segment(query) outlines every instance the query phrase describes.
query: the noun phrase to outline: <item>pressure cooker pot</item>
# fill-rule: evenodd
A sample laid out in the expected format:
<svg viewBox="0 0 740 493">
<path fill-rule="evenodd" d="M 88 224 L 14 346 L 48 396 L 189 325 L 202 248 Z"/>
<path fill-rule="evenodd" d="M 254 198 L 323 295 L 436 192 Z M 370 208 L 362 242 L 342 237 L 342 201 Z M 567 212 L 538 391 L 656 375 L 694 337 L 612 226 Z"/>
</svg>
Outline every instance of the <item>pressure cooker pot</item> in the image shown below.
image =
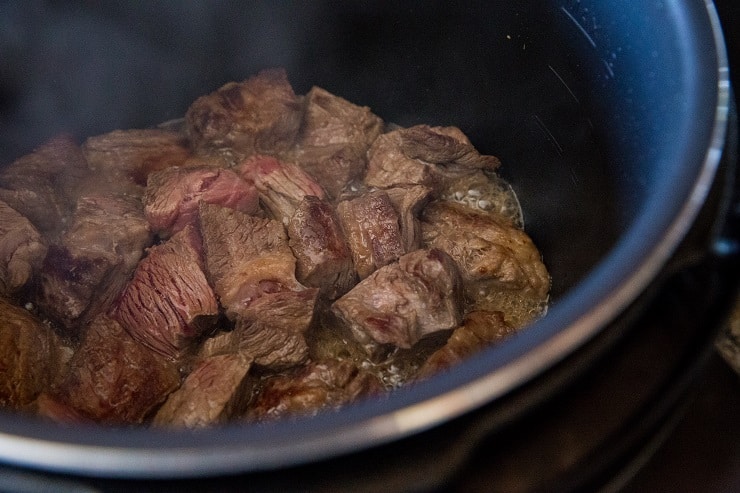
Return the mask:
<svg viewBox="0 0 740 493">
<path fill-rule="evenodd" d="M 525 0 L 513 2 L 405 2 L 395 5 L 367 2 L 267 2 L 165 6 L 96 5 L 48 6 L 42 11 L 18 2 L 4 6 L 5 81 L 0 142 L 5 165 L 56 134 L 67 133 L 81 139 L 120 128 L 150 128 L 184 115 L 190 102 L 228 82 L 243 80 L 265 68 L 283 67 L 298 94 L 318 85 L 404 128 L 420 124 L 459 126 L 480 152 L 501 159 L 500 175 L 512 185 L 522 207 L 525 228 L 540 250 L 552 280 L 548 313 L 504 341 L 429 379 L 319 415 L 258 423 L 232 423 L 199 430 L 59 424 L 12 412 L 0 412 L 0 460 L 18 477 L 37 471 L 123 486 L 128 481 L 199 479 L 176 487 L 203 486 L 218 475 L 233 487 L 246 481 L 255 487 L 340 489 L 361 478 L 369 488 L 405 489 L 435 487 L 464 472 L 480 446 L 501 471 L 501 490 L 530 491 L 547 484 L 570 490 L 624 477 L 674 420 L 729 309 L 738 280 L 737 123 L 734 116 L 723 35 L 714 5 L 708 0 L 645 1 Z M 540 472 L 526 479 L 527 467 Z"/>
</svg>

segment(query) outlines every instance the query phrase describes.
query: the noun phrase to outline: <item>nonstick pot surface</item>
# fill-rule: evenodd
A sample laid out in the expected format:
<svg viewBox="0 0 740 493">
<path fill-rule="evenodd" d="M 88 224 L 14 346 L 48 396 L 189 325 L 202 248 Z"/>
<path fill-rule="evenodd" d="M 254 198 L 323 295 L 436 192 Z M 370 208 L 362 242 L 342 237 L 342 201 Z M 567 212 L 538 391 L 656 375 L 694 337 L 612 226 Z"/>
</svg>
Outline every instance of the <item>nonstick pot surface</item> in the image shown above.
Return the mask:
<svg viewBox="0 0 740 493">
<path fill-rule="evenodd" d="M 1 459 L 19 464 L 89 474 L 135 476 L 202 475 L 266 469 L 304 463 L 412 435 L 498 399 L 547 370 L 598 334 L 649 289 L 659 289 L 661 271 L 681 268 L 687 259 L 672 256 L 695 220 L 711 186 L 723 147 L 729 91 L 723 49 L 713 7 L 702 2 L 532 2 L 471 2 L 453 9 L 443 2 L 412 2 L 389 7 L 363 2 L 217 4 L 184 4 L 174 7 L 71 4 L 35 10 L 20 2 L 3 6 L 4 66 L 0 152 L 8 162 L 59 131 L 70 131 L 82 138 L 118 128 L 147 127 L 183 114 L 192 100 L 230 80 L 241 80 L 265 67 L 284 66 L 297 92 L 304 93 L 313 83 L 356 103 L 370 106 L 377 115 L 401 125 L 420 123 L 459 126 L 481 151 L 501 157 L 503 175 L 514 185 L 524 209 L 526 227 L 541 250 L 553 278 L 552 306 L 547 317 L 506 343 L 464 363 L 458 370 L 393 394 L 386 399 L 363 402 L 335 414 L 262 426 L 231 426 L 205 432 L 63 428 L 15 416 L 0 415 Z"/>
</svg>

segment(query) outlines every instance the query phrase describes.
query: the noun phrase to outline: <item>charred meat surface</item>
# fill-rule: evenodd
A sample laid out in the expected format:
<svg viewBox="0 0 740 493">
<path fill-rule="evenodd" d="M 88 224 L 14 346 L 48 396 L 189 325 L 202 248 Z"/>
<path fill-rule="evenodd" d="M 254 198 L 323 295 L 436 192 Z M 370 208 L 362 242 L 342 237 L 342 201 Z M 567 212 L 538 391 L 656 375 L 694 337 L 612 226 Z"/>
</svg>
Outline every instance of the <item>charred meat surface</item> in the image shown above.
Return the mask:
<svg viewBox="0 0 740 493">
<path fill-rule="evenodd" d="M 367 149 L 382 131 L 383 121 L 366 107 L 360 107 L 319 87 L 313 87 L 305 96 L 305 112 L 297 146 L 296 159 L 300 166 L 316 179 L 332 198 L 338 197 L 347 186 L 361 179 L 367 163 Z"/>
<path fill-rule="evenodd" d="M 322 288 L 328 298 L 334 299 L 348 291 L 355 282 L 355 276 L 351 254 L 342 232 L 337 214 L 331 204 L 314 196 L 306 196 L 297 207 L 287 227 L 290 246 L 297 260 L 296 275 L 300 282 L 308 286 Z"/>
<path fill-rule="evenodd" d="M 299 98 L 294 92 L 287 78 L 286 72 L 281 69 L 268 69 L 240 83 L 230 82 L 211 94 L 198 98 L 187 111 L 186 118 L 187 135 L 195 149 L 202 154 L 221 153 L 242 157 L 261 153 L 270 154 L 290 149 L 294 144 L 301 124 L 303 109 Z"/>
<path fill-rule="evenodd" d="M 463 304 L 460 275 L 454 261 L 443 251 L 436 249 L 413 251 L 401 257 L 399 261 L 381 268 L 362 281 L 349 292 L 333 304 L 332 310 L 350 329 L 354 337 L 372 353 L 377 345 L 388 344 L 402 348 L 410 348 L 426 335 L 439 331 L 455 328 L 462 321 Z"/>
<path fill-rule="evenodd" d="M 153 230 L 162 237 L 168 237 L 190 224 L 195 225 L 198 214 L 198 207 L 200 202 L 217 204 L 251 214 L 259 212 L 259 198 L 254 185 L 243 180 L 231 170 L 209 166 L 187 167 L 171 167 L 149 175 L 144 200 L 144 208 L 147 219 Z"/>
<path fill-rule="evenodd" d="M 32 225 L 30 221 L 9 206 L 4 202 L 0 200 L 0 295 L 7 296 L 17 292 L 28 284 L 39 269 L 47 253 L 47 245 L 38 230 Z"/>
<path fill-rule="evenodd" d="M 116 424 L 139 424 L 180 384 L 179 372 L 175 364 L 134 340 L 114 319 L 101 315 L 91 323 L 80 346 L 70 360 L 68 370 L 58 389 L 49 396 L 55 403 L 45 402 L 41 409 L 50 419 L 75 420 L 75 416 L 101 423 Z M 67 408 L 68 412 L 60 414 L 60 409 Z"/>
<path fill-rule="evenodd" d="M 50 317 L 68 329 L 76 325 L 85 312 L 103 311 L 124 286 L 142 256 L 144 249 L 152 244 L 152 236 L 139 201 L 127 196 L 91 195 L 80 197 L 68 228 L 63 234 L 59 243 L 51 246 L 44 262 L 40 277 L 38 303 Z"/>
<path fill-rule="evenodd" d="M 380 191 L 366 193 L 358 197 L 340 202 L 337 206 L 337 211 L 342 229 L 349 245 L 355 269 L 360 279 L 364 279 L 377 269 L 398 259 L 405 251 L 400 229 L 400 218 L 387 193 Z"/>
<path fill-rule="evenodd" d="M 0 297 L 0 406 L 7 408 L 19 410 L 29 406 L 41 392 L 51 388 L 62 369 L 65 359 L 65 349 L 60 339 L 53 330 L 25 309 L 14 305 Z"/>
<path fill-rule="evenodd" d="M 368 186 L 384 188 L 407 185 L 423 185 L 438 189 L 450 180 L 476 171 L 480 169 L 494 170 L 501 164 L 495 156 L 481 155 L 457 127 L 432 127 L 425 125 L 418 125 L 410 128 L 394 130 L 378 137 L 368 151 L 368 168 L 364 181 Z"/>
<path fill-rule="evenodd" d="M 382 389 L 379 381 L 372 375 L 360 369 L 352 363 L 347 361 L 317 363 L 313 362 L 293 371 L 267 378 L 262 382 L 254 400 L 250 405 L 247 415 L 250 420 L 268 420 L 286 416 L 307 415 L 314 414 L 323 409 L 332 409 L 352 402 L 361 397 L 376 394 Z"/>
<path fill-rule="evenodd" d="M 145 258 L 139 263 L 133 277 L 124 290 L 112 312 L 114 318 L 139 342 L 158 353 L 171 359 L 180 359 L 202 334 L 211 328 L 219 313 L 219 309 L 216 298 L 205 276 L 200 250 L 200 240 L 195 230 L 188 226 L 164 243 L 152 247 Z"/>
<path fill-rule="evenodd" d="M 219 424 L 239 415 L 244 409 L 251 395 L 251 388 L 247 374 L 251 363 L 240 354 L 223 354 L 201 360 L 189 374 L 180 388 L 171 394 L 156 414 L 153 420 L 154 425 L 200 428 Z"/>
</svg>

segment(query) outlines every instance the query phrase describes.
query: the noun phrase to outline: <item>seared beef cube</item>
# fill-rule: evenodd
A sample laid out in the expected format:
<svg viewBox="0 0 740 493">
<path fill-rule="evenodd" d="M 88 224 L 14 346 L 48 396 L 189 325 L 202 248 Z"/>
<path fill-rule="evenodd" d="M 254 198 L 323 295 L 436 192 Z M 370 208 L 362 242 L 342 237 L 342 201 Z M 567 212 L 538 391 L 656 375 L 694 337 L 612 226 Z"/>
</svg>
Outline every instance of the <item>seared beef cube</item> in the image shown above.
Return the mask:
<svg viewBox="0 0 740 493">
<path fill-rule="evenodd" d="M 419 378 L 429 377 L 464 360 L 483 349 L 501 341 L 517 331 L 505 321 L 503 313 L 496 311 L 472 311 L 466 315 L 461 326 L 454 330 L 444 346 L 433 353 L 421 367 L 417 376 Z"/>
<path fill-rule="evenodd" d="M 336 198 L 348 184 L 361 178 L 367 163 L 366 153 L 370 145 L 382 131 L 383 121 L 371 112 L 369 108 L 355 105 L 318 87 L 313 87 L 305 97 L 305 112 L 295 157 L 301 167 L 317 180 L 332 198 Z"/>
<path fill-rule="evenodd" d="M 114 316 L 132 336 L 136 340 L 160 354 L 173 359 L 178 359 L 190 348 L 191 344 L 212 326 L 219 312 L 217 300 L 206 278 L 200 251 L 200 239 L 193 227 L 187 226 L 167 241 L 150 249 L 147 256 L 139 264 L 132 279 L 126 287 L 112 312 Z"/>
<path fill-rule="evenodd" d="M 424 210 L 422 217 L 422 231 L 424 244 L 438 248 L 448 253 L 459 264 L 468 297 L 474 300 L 485 299 L 489 292 L 493 294 L 502 293 L 512 295 L 518 300 L 513 306 L 527 306 L 527 299 L 535 306 L 546 302 L 551 280 L 539 252 L 528 235 L 500 215 L 475 210 L 460 204 L 444 201 L 429 204 Z M 483 303 L 476 306 L 493 310 L 512 311 L 497 304 L 495 298 L 493 303 Z M 510 296 L 506 296 L 503 303 L 511 303 Z"/>
<path fill-rule="evenodd" d="M 190 224 L 194 225 L 198 215 L 198 205 L 200 201 L 217 204 L 251 214 L 259 212 L 259 197 L 254 185 L 245 181 L 232 171 L 225 169 L 206 166 L 190 167 L 189 168 L 171 167 L 149 175 L 144 201 L 145 214 L 154 232 L 163 237 L 168 237 Z"/>
<path fill-rule="evenodd" d="M 31 221 L 43 234 L 54 237 L 61 231 L 67 218 L 72 211 L 82 182 L 90 172 L 86 160 L 77 144 L 69 137 L 58 137 L 51 140 L 32 153 L 20 158 L 0 171 L 0 199 Z"/>
<path fill-rule="evenodd" d="M 318 363 L 313 361 L 296 370 L 269 377 L 265 379 L 249 408 L 247 415 L 249 419 L 258 421 L 298 415 L 313 415 L 322 410 L 335 409 L 355 401 L 361 397 L 376 394 L 382 389 L 381 384 L 375 376 L 360 369 L 349 361 L 328 361 Z"/>
<path fill-rule="evenodd" d="M 0 200 L 0 295 L 8 296 L 18 291 L 29 283 L 35 273 L 40 267 L 47 252 L 47 246 L 36 228 L 23 216 L 4 202 Z"/>
<path fill-rule="evenodd" d="M 247 374 L 251 363 L 240 354 L 223 354 L 201 360 L 185 379 L 181 387 L 170 395 L 156 414 L 153 421 L 153 425 L 193 428 L 199 428 L 219 424 L 237 416 L 245 409 L 251 395 L 251 386 Z"/>
<path fill-rule="evenodd" d="M 384 192 L 371 192 L 356 198 L 340 202 L 337 207 L 337 211 L 341 225 L 351 251 L 355 269 L 361 280 L 365 278 L 378 268 L 388 264 L 396 260 L 405 252 L 400 230 L 399 216 L 388 195 Z"/>
<path fill-rule="evenodd" d="M 63 235 L 59 245 L 51 246 L 44 262 L 40 278 L 40 287 L 37 301 L 48 315 L 68 328 L 74 327 L 85 312 L 103 310 L 122 289 L 142 256 L 145 248 L 151 244 L 152 237 L 139 200 L 125 196 L 88 195 L 79 199 L 68 229 Z"/>
<path fill-rule="evenodd" d="M 332 310 L 349 329 L 357 341 L 361 343 L 372 357 L 379 344 L 389 344 L 403 348 L 410 348 L 425 336 L 438 331 L 451 329 L 459 325 L 462 318 L 463 301 L 460 275 L 454 261 L 440 249 L 414 251 L 401 257 L 398 262 L 380 268 L 332 305 Z"/>
<path fill-rule="evenodd" d="M 334 299 L 347 291 L 355 282 L 355 275 L 350 251 L 342 233 L 336 213 L 330 204 L 314 196 L 306 196 L 298 206 L 288 225 L 289 244 L 297 260 L 296 271 L 297 279 L 304 285 L 321 288 L 329 299 Z"/>
<path fill-rule="evenodd" d="M 26 310 L 0 298 L 0 406 L 13 409 L 21 409 L 32 403 L 41 392 L 49 389 L 62 369 L 69 349 L 64 347 L 60 339 L 53 330 Z"/>
<path fill-rule="evenodd" d="M 245 179 L 254 183 L 259 193 L 260 198 L 274 218 L 286 224 L 293 215 L 297 206 L 305 196 L 326 197 L 323 189 L 304 171 L 296 165 L 281 162 L 274 158 L 265 156 L 255 156 L 243 162 L 239 168 L 239 171 Z"/>
<path fill-rule="evenodd" d="M 421 248 L 421 225 L 419 219 L 419 214 L 422 209 L 427 203 L 431 196 L 432 190 L 420 185 L 415 186 L 390 188 L 385 190 L 399 215 L 400 229 L 404 251 L 408 252 Z"/>
<path fill-rule="evenodd" d="M 426 125 L 418 125 L 407 129 L 398 129 L 379 136 L 368 151 L 368 168 L 364 181 L 368 186 L 383 188 L 406 185 L 423 185 L 438 189 L 452 179 L 483 169 L 494 170 L 501 164 L 495 156 L 480 155 L 464 134 L 457 127 L 430 127 Z"/>
<path fill-rule="evenodd" d="M 59 420 L 75 419 L 75 414 L 100 423 L 113 424 L 133 424 L 142 423 L 158 405 L 166 399 L 167 395 L 180 385 L 178 366 L 136 342 L 115 320 L 106 316 L 99 316 L 87 328 L 85 337 L 69 363 L 69 369 L 59 387 L 50 397 L 57 402 L 57 406 L 47 402 L 39 411 L 51 418 Z M 73 414 L 60 412 L 60 405 L 72 410 Z"/>
<path fill-rule="evenodd" d="M 83 145 L 83 150 L 91 168 L 99 175 L 103 175 L 112 179 L 118 178 L 124 181 L 130 181 L 140 186 L 146 186 L 148 175 L 153 172 L 182 164 L 190 155 L 187 139 L 181 133 L 160 129 L 134 129 L 130 130 L 118 130 L 105 134 L 88 138 Z"/>
<path fill-rule="evenodd" d="M 232 317 L 235 313 L 243 314 L 255 300 L 266 294 L 284 291 L 297 291 L 305 289 L 295 278 L 295 267 L 296 261 L 288 244 L 288 239 L 283 225 L 276 221 L 252 216 L 230 209 L 211 204 L 201 203 L 200 210 L 200 225 L 208 273 L 217 294 L 228 315 Z"/>
<path fill-rule="evenodd" d="M 244 157 L 259 153 L 273 154 L 282 150 L 287 150 L 293 146 L 300 127 L 303 110 L 299 99 L 288 82 L 286 73 L 283 69 L 264 70 L 241 83 L 230 82 L 211 94 L 198 98 L 187 111 L 186 118 L 187 133 L 194 147 L 202 154 L 234 153 L 238 156 Z"/>
</svg>

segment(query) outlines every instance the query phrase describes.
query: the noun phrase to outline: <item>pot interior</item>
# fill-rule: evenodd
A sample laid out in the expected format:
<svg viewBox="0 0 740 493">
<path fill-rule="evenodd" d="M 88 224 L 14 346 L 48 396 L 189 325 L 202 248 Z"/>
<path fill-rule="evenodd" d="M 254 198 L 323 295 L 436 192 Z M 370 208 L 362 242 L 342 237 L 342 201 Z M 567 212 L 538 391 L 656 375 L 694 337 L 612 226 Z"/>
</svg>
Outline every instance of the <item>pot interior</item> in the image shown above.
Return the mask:
<svg viewBox="0 0 740 493">
<path fill-rule="evenodd" d="M 271 467 L 283 461 L 309 460 L 312 452 L 325 455 L 414 430 L 378 418 L 459 388 L 516 361 L 574 323 L 624 285 L 658 248 L 670 250 L 676 245 L 663 242 L 694 193 L 713 138 L 718 97 L 718 50 L 705 2 L 625 2 L 520 0 L 516 2 L 471 1 L 452 9 L 447 2 L 404 2 L 391 6 L 374 2 L 251 2 L 247 9 L 240 4 L 178 4 L 165 11 L 153 6 L 71 4 L 37 12 L 13 2 L 3 20 L 7 53 L 4 69 L 0 155 L 6 163 L 60 131 L 70 131 L 82 138 L 120 128 L 148 127 L 183 115 L 191 101 L 230 80 L 242 80 L 266 67 L 284 67 L 297 94 L 318 85 L 357 104 L 366 105 L 384 119 L 404 126 L 422 123 L 459 126 L 481 152 L 501 157 L 501 175 L 511 182 L 522 204 L 526 229 L 540 249 L 553 279 L 552 306 L 547 317 L 526 330 L 524 336 L 463 366 L 461 371 L 389 398 L 305 423 L 287 423 L 265 430 L 228 429 L 206 435 L 156 433 L 157 442 L 146 432 L 60 430 L 0 415 L 5 441 L 16 435 L 69 443 L 153 451 L 158 468 L 185 470 L 199 447 L 216 449 L 222 464 L 207 459 L 198 470 Z M 333 448 L 308 441 L 286 456 L 284 449 L 297 433 L 317 436 L 343 426 L 345 437 Z M 118 457 L 118 467 L 147 468 L 133 456 Z M 282 457 L 276 448 L 257 454 L 284 439 Z M 636 286 L 623 303 L 630 301 L 645 286 Z M 176 464 L 173 448 L 179 448 L 182 461 Z M 26 462 L 40 461 L 24 450 Z M 247 439 L 255 447 L 247 453 L 243 445 Z M 104 460 L 98 471 L 113 466 Z"/>
</svg>

